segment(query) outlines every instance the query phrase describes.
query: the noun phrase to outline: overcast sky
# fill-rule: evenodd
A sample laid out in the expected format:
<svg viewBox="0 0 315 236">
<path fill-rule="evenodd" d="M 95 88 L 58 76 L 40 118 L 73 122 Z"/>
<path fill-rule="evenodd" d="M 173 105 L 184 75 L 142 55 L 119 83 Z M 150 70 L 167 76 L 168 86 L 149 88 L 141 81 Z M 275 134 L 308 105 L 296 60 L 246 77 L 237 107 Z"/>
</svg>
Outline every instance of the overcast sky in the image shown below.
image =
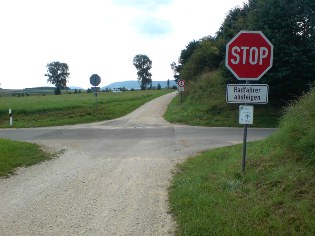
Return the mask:
<svg viewBox="0 0 315 236">
<path fill-rule="evenodd" d="M 221 0 L 217 1 L 203 0 L 5 0 L 1 0 L 0 5 L 0 88 L 7 89 L 44 86 L 51 86 L 44 75 L 47 71 L 46 64 L 57 60 L 68 64 L 70 74 L 68 86 L 91 87 L 89 79 L 92 74 L 98 74 L 101 78 L 101 88 L 113 82 L 137 79 L 136 70 L 132 62 L 134 56 L 138 54 L 146 54 L 152 61 L 152 77 L 153 81 L 173 79 L 170 65 L 174 60 L 177 64 L 181 50 L 191 41 L 210 35 L 214 36 L 221 25 L 228 11 L 237 6 L 243 6 L 244 0 Z"/>
</svg>

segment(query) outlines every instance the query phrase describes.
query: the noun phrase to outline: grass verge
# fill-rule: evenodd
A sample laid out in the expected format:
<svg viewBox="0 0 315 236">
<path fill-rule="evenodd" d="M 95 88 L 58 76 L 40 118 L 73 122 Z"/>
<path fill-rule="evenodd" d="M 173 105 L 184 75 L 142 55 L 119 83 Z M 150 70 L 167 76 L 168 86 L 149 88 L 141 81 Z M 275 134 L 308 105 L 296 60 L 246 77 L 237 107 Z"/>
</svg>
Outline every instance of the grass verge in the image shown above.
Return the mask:
<svg viewBox="0 0 315 236">
<path fill-rule="evenodd" d="M 315 235 L 315 108 L 315 90 L 287 109 L 286 113 L 280 122 L 280 128 L 278 132 L 265 140 L 248 144 L 247 166 L 245 175 L 241 175 L 242 145 L 239 145 L 217 149 L 206 152 L 197 157 L 191 158 L 186 162 L 178 165 L 178 170 L 173 179 L 169 192 L 170 205 L 178 225 L 178 235 L 200 236 L 205 235 Z"/>
<path fill-rule="evenodd" d="M 281 158 L 276 154 L 279 150 L 267 147 L 268 143 L 276 141 L 272 139 L 262 142 L 251 143 L 248 148 L 248 154 L 247 171 L 245 176 L 241 176 L 241 146 L 227 147 L 203 153 L 197 158 L 191 158 L 185 163 L 181 164 L 170 189 L 170 200 L 172 209 L 178 224 L 178 235 L 200 236 L 205 235 L 315 235 L 315 167 L 304 164 L 305 162 L 287 158 Z"/>
<path fill-rule="evenodd" d="M 43 161 L 50 159 L 54 154 L 49 153 L 41 149 L 38 145 L 30 143 L 24 142 L 13 141 L 4 139 L 0 139 L 0 176 L 9 176 L 10 174 L 14 174 L 14 170 L 19 167 L 23 167 L 32 165 L 37 163 Z"/>
</svg>

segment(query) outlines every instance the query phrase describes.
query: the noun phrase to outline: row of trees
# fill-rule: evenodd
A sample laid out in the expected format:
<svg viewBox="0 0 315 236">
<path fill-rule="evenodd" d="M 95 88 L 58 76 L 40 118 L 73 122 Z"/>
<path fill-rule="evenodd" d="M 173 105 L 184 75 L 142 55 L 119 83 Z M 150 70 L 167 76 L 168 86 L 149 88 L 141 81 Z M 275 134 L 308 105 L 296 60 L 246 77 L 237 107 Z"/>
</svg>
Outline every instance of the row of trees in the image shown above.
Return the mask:
<svg viewBox="0 0 315 236">
<path fill-rule="evenodd" d="M 68 66 L 66 63 L 62 63 L 58 61 L 55 61 L 48 64 L 47 65 L 47 73 L 44 75 L 48 77 L 47 82 L 51 83 L 51 84 L 55 85 L 56 89 L 55 90 L 55 94 L 57 95 L 61 94 L 61 90 L 65 88 L 67 84 L 69 75 L 70 75 Z M 152 67 L 152 62 L 147 55 L 137 54 L 133 59 L 133 65 L 136 66 L 138 79 L 141 89 L 144 90 L 146 89 L 148 85 L 152 84 L 152 82 L 150 70 Z"/>
<path fill-rule="evenodd" d="M 230 10 L 223 23 L 214 37 L 209 36 L 196 41 L 191 41 L 181 53 L 177 65 L 175 62 L 171 64 L 175 79 L 183 79 L 187 81 L 196 80 L 200 74 L 210 71 L 220 69 L 225 78 L 227 83 L 233 83 L 237 82 L 231 73 L 224 66 L 226 44 L 241 30 L 258 31 L 262 31 L 274 46 L 274 63 L 271 69 L 258 83 L 268 83 L 270 87 L 270 95 L 285 99 L 289 99 L 300 95 L 305 91 L 309 90 L 311 85 L 315 80 L 315 0 L 250 0 L 241 7 Z"/>
</svg>

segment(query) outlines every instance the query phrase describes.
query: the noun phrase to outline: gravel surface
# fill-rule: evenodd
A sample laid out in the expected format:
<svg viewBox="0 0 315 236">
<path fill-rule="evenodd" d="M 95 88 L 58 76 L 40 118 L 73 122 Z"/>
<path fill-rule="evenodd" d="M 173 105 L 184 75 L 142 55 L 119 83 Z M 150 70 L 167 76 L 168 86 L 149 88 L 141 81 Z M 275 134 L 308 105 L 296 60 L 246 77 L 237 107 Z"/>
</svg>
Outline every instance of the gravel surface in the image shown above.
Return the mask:
<svg viewBox="0 0 315 236">
<path fill-rule="evenodd" d="M 52 150 L 66 150 L 60 157 L 31 167 L 19 169 L 16 175 L 6 179 L 0 179 L 0 235 L 144 235 L 174 235 L 176 225 L 169 213 L 167 190 L 176 163 L 199 151 L 221 146 L 242 142 L 242 129 L 192 127 L 170 124 L 162 118 L 167 105 L 176 94 L 172 93 L 151 101 L 127 116 L 115 120 L 90 124 L 60 127 L 29 129 L 3 129 L 0 136 L 16 140 L 23 140 L 38 143 Z M 271 129 L 254 129 L 249 131 L 249 139 L 255 140 L 263 138 L 275 131 Z"/>
</svg>

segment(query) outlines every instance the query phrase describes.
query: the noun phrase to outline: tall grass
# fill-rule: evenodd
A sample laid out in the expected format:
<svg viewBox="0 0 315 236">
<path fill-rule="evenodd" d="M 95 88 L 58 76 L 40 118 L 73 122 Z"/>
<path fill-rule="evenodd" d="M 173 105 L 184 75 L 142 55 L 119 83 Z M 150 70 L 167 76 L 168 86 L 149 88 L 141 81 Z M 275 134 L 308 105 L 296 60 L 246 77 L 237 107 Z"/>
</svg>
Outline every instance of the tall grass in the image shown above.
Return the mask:
<svg viewBox="0 0 315 236">
<path fill-rule="evenodd" d="M 280 131 L 263 141 L 248 143 L 247 167 L 245 175 L 241 175 L 241 163 L 242 149 L 241 145 L 217 149 L 202 153 L 199 157 L 190 158 L 187 162 L 180 164 L 172 182 L 169 195 L 171 207 L 178 224 L 178 235 L 305 235 L 315 235 L 315 164 L 314 160 L 315 146 L 314 138 L 315 132 L 315 90 L 306 95 L 302 99 L 286 109 L 284 117 L 280 120 Z"/>
<path fill-rule="evenodd" d="M 294 155 L 301 158 L 306 159 L 315 165 L 315 99 L 315 91 L 313 88 L 313 91 L 307 94 L 298 101 L 294 103 L 286 109 L 286 113 L 280 123 L 281 132 L 279 132 L 277 138 L 286 151 L 290 156 Z"/>
</svg>

